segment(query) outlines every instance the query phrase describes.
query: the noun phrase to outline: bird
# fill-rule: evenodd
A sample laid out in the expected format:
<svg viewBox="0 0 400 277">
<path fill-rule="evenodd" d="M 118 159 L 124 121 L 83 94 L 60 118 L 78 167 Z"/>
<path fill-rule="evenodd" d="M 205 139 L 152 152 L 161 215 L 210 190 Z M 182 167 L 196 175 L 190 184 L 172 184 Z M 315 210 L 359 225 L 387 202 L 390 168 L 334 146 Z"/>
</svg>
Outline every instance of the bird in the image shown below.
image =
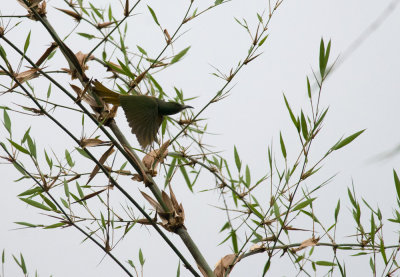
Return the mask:
<svg viewBox="0 0 400 277">
<path fill-rule="evenodd" d="M 94 88 L 93 86 L 94 91 L 104 102 L 122 107 L 131 130 L 132 134 L 135 134 L 138 141 L 142 148 L 146 150 L 148 146 L 151 145 L 156 138 L 158 130 L 164 119 L 164 116 L 176 114 L 188 108 L 193 108 L 192 106 L 186 105 L 171 101 L 167 102 L 152 96 L 140 95 L 123 95 L 115 92 L 107 88 L 97 80 L 93 81 Z"/>
</svg>

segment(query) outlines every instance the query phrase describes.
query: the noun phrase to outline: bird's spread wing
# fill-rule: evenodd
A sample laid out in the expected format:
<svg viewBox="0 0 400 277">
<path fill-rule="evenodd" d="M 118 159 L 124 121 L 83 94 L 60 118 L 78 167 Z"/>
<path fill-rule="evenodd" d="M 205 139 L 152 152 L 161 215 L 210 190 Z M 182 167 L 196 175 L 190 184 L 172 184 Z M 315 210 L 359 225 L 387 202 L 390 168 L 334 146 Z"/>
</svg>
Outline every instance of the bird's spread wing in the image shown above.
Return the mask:
<svg viewBox="0 0 400 277">
<path fill-rule="evenodd" d="M 157 132 L 162 122 L 163 118 L 158 113 L 158 105 L 155 99 L 151 97 L 145 96 L 124 96 L 120 95 L 120 103 L 125 113 L 128 122 L 130 127 L 133 134 L 135 134 L 140 144 L 144 149 L 152 143 L 156 139 Z"/>
</svg>

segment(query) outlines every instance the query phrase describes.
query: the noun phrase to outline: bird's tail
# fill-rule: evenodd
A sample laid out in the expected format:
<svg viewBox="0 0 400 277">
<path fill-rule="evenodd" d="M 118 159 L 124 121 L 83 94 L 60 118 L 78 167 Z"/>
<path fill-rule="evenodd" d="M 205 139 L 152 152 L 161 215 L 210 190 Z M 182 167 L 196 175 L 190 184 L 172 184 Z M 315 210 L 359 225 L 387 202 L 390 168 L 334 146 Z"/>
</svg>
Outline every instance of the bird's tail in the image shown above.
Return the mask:
<svg viewBox="0 0 400 277">
<path fill-rule="evenodd" d="M 119 96 L 121 95 L 107 88 L 103 85 L 97 80 L 96 79 L 93 83 L 94 87 L 94 91 L 104 102 L 109 103 L 115 105 L 120 105 L 120 99 Z"/>
</svg>

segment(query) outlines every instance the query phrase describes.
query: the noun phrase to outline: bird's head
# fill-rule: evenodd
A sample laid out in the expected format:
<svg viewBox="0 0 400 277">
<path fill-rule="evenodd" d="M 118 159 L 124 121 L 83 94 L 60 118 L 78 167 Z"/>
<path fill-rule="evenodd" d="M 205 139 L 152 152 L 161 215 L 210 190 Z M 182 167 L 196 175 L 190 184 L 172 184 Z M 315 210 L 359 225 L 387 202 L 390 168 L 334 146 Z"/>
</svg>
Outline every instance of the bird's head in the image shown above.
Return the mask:
<svg viewBox="0 0 400 277">
<path fill-rule="evenodd" d="M 159 104 L 158 107 L 159 113 L 162 115 L 172 115 L 182 111 L 183 110 L 187 108 L 194 108 L 191 106 L 187 105 L 183 105 L 179 103 L 175 102 L 166 102 L 162 100 L 159 100 L 158 103 Z"/>
</svg>

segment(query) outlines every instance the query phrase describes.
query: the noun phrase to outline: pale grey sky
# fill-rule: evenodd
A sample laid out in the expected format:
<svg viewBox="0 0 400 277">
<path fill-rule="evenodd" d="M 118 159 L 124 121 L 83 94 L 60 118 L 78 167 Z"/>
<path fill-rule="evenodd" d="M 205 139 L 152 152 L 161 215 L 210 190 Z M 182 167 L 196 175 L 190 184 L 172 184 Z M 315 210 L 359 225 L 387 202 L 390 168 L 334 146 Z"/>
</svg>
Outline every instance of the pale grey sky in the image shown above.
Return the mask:
<svg viewBox="0 0 400 277">
<path fill-rule="evenodd" d="M 317 70 L 320 39 L 332 40 L 331 60 L 345 52 L 354 41 L 393 1 L 352 0 L 320 1 L 315 0 L 295 1 L 285 0 L 274 16 L 269 28 L 269 37 L 263 47 L 263 55 L 243 69 L 237 77 L 229 97 L 206 110 L 202 116 L 208 119 L 208 131 L 217 135 L 209 135 L 205 140 L 233 162 L 233 146 L 237 147 L 244 163 L 249 165 L 254 178 L 260 178 L 267 170 L 267 146 L 273 141 L 275 154 L 279 154 L 279 131 L 284 135 L 288 156 L 298 151 L 298 140 L 283 101 L 282 93 L 285 93 L 293 109 L 299 114 L 301 108 L 308 109 L 305 75 L 312 76 L 311 68 Z M 321 155 L 339 139 L 362 129 L 368 129 L 356 141 L 324 162 L 324 167 L 316 181 L 320 181 L 338 173 L 331 183 L 319 192 L 315 205 L 318 216 L 326 220 L 326 224 L 333 221 L 333 210 L 340 197 L 342 206 L 338 236 L 344 242 L 354 228 L 346 189 L 353 183 L 358 196 L 364 198 L 374 207 L 379 206 L 385 218 L 385 243 L 394 244 L 398 241 L 396 225 L 387 221 L 396 205 L 396 194 L 393 182 L 392 168 L 399 170 L 400 155 L 381 162 L 370 162 L 373 157 L 400 145 L 400 133 L 396 123 L 400 113 L 400 56 L 398 52 L 400 48 L 400 9 L 397 7 L 335 71 L 327 81 L 322 93 L 322 106 L 330 108 L 323 130 L 314 146 L 313 155 Z M 41 276 L 124 276 L 123 272 L 107 257 L 102 261 L 103 253 L 89 242 L 80 243 L 84 237 L 74 229 L 54 230 L 29 229 L 16 231 L 15 220 L 35 223 L 52 221 L 17 199 L 16 195 L 29 187 L 30 183 L 12 183 L 19 175 L 12 167 L 0 165 L 3 178 L 0 199 L 0 249 L 5 248 L 7 253 L 23 253 L 31 273 L 36 268 Z M 249 38 L 242 28 L 235 22 L 234 17 L 245 18 L 253 27 L 257 20 L 256 14 L 265 11 L 267 1 L 243 1 L 233 0 L 205 14 L 183 28 L 187 31 L 175 45 L 175 51 L 192 46 L 184 60 L 157 76 L 167 93 L 173 93 L 173 86 L 181 89 L 189 96 L 198 96 L 193 105 L 196 111 L 211 99 L 224 83 L 211 75 L 214 66 L 226 72 L 247 54 Z M 229 245 L 217 246 L 225 237 L 218 232 L 224 222 L 224 212 L 217 212 L 210 206 L 218 204 L 218 193 L 211 192 L 192 195 L 182 181 L 182 188 L 175 187 L 175 192 L 185 207 L 188 229 L 211 265 L 215 264 L 221 257 L 231 252 Z M 146 4 L 151 5 L 164 27 L 172 31 L 178 24 L 189 1 L 158 1 L 142 2 L 138 8 L 138 15 L 132 18 L 127 41 L 131 49 L 139 45 L 152 54 L 158 53 L 163 38 L 149 15 Z M 141 227 L 116 246 L 115 253 L 123 262 L 131 258 L 138 264 L 138 247 L 142 248 L 146 260 L 144 276 L 175 276 L 178 259 L 153 230 Z M 73 148 L 73 142 L 59 139 L 62 134 L 49 120 L 43 118 L 34 122 L 28 117 L 10 112 L 15 129 L 15 136 L 19 138 L 30 125 L 37 141 L 44 141 L 59 154 L 67 147 Z M 31 27 L 33 44 L 41 48 L 28 50 L 28 55 L 36 58 L 51 41 L 39 22 L 22 22 L 6 36 L 22 46 Z M 260 276 L 267 255 L 260 253 L 238 264 L 230 276 Z M 67 8 L 63 1 L 49 2 L 49 19 L 63 37 L 69 33 L 75 24 L 71 19 L 51 7 Z M 368 260 L 364 258 L 346 258 L 346 252 L 339 255 L 341 260 L 345 259 L 349 276 L 371 276 Z M 270 276 L 293 276 L 294 271 L 286 267 L 288 259 L 275 257 Z M 73 34 L 67 41 L 74 52 L 85 52 L 95 44 Z M 8 5 L 0 9 L 2 14 L 24 14 L 24 10 L 15 1 L 9 1 Z M 16 276 L 20 273 L 8 256 L 6 276 Z M 196 191 L 211 187 L 212 180 L 205 178 L 197 186 Z M 81 128 L 73 124 L 78 118 L 63 118 L 78 135 Z M 301 233 L 295 238 L 298 242 L 309 238 L 310 233 Z M 212 1 L 195 1 L 195 5 L 208 6 Z M 128 188 L 132 193 L 138 195 L 139 186 Z M 181 247 L 181 243 L 175 235 L 169 237 Z M 119 116 L 122 126 L 129 132 L 123 117 Z M 1 141 L 5 136 L 5 129 L 0 127 Z M 322 254 L 331 255 L 330 251 L 315 249 Z M 183 267 L 181 276 L 191 276 Z M 70 104 L 70 100 L 60 97 L 61 101 Z M 302 227 L 308 227 L 311 222 L 304 222 Z M 89 74 L 97 74 L 94 66 Z M 307 188 L 317 184 L 306 182 Z M 118 8 L 120 1 L 111 1 Z M 82 25 L 77 31 L 85 31 Z M 367 211 L 365 221 L 371 215 Z M 47 90 L 47 82 L 42 88 Z M 54 59 L 62 60 L 60 55 Z"/>
</svg>

